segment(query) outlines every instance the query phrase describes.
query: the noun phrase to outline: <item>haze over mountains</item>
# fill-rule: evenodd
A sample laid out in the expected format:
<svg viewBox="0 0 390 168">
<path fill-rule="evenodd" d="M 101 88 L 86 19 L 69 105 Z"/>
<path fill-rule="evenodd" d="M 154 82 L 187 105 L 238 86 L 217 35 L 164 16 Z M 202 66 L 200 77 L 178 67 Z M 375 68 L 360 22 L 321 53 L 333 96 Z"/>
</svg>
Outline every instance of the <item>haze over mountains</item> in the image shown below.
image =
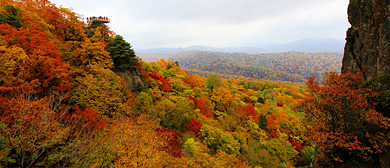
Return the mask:
<svg viewBox="0 0 390 168">
<path fill-rule="evenodd" d="M 135 49 L 135 53 L 151 54 L 158 53 L 172 53 L 185 51 L 196 50 L 204 51 L 227 52 L 233 52 L 253 54 L 266 53 L 289 52 L 289 51 L 312 52 L 343 52 L 345 43 L 345 39 L 323 38 L 307 38 L 284 44 L 263 43 L 256 47 L 231 47 L 219 48 L 200 45 L 187 47 L 183 48 L 167 48 L 163 47 L 148 49 Z"/>
<path fill-rule="evenodd" d="M 196 74 L 205 77 L 209 76 L 211 74 L 216 74 L 221 77 L 227 79 L 254 80 L 264 80 L 284 82 L 304 83 L 309 80 L 310 77 L 316 77 L 320 83 L 325 72 L 333 72 L 340 73 L 342 63 L 343 53 L 331 52 L 299 52 L 295 51 L 289 52 L 252 54 L 233 52 L 222 52 L 206 51 L 192 50 L 173 53 L 165 53 L 147 54 L 139 53 L 138 55 L 144 62 L 156 62 L 162 59 L 167 60 L 171 58 L 177 62 L 183 70 L 192 75 Z"/>
</svg>

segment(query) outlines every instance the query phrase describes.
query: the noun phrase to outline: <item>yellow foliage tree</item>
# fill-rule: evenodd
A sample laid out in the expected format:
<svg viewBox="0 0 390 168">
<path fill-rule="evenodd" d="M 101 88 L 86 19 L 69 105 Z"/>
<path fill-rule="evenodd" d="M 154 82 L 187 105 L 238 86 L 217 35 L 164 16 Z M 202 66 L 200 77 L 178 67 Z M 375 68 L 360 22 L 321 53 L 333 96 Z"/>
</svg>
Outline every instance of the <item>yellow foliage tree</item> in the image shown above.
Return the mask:
<svg viewBox="0 0 390 168">
<path fill-rule="evenodd" d="M 231 105 L 231 104 L 233 101 L 234 100 L 232 95 L 231 95 L 230 91 L 223 87 L 221 87 L 219 88 L 214 90 L 211 94 L 210 100 L 215 104 L 215 110 L 224 111 L 222 112 L 227 112 Z"/>
<path fill-rule="evenodd" d="M 108 116 L 112 117 L 113 113 L 122 112 L 124 107 L 124 101 L 126 101 L 126 86 L 116 74 L 108 69 L 104 69 L 104 68 L 97 65 L 87 66 L 94 72 L 83 77 L 76 77 L 77 84 L 75 88 L 71 92 L 71 100 L 75 103 L 87 107 L 91 108 L 99 114 Z"/>
<path fill-rule="evenodd" d="M 114 151 L 116 151 L 116 161 L 110 166 L 117 167 L 170 167 L 172 163 L 175 163 L 175 158 L 171 155 L 163 150 L 161 150 L 161 147 L 166 145 L 167 141 L 157 134 L 156 130 L 159 126 L 157 121 L 149 120 L 148 116 L 142 115 L 134 120 L 135 121 L 124 118 L 117 120 L 110 135 L 111 135 L 114 143 L 113 146 Z"/>
</svg>

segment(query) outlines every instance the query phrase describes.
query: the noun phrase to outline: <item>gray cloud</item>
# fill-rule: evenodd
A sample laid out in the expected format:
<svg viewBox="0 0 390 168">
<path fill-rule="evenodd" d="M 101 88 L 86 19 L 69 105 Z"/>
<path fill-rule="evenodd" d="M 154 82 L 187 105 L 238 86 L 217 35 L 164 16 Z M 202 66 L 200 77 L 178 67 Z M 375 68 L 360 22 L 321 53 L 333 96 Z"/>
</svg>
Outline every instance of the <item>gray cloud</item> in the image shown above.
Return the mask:
<svg viewBox="0 0 390 168">
<path fill-rule="evenodd" d="M 166 0 L 162 1 L 156 0 L 112 0 L 114 1 L 88 0 L 83 1 L 75 0 L 52 0 L 58 5 L 64 5 L 64 7 L 72 7 L 76 13 L 84 14 L 86 16 L 100 15 L 110 17 L 112 22 L 108 25 L 116 32 L 122 35 L 136 48 L 166 47 L 184 47 L 192 45 L 207 45 L 216 47 L 239 46 L 255 46 L 259 43 L 266 42 L 278 43 L 285 42 L 311 37 L 344 38 L 346 29 L 350 26 L 347 21 L 347 10 L 348 0 L 234 0 Z"/>
</svg>

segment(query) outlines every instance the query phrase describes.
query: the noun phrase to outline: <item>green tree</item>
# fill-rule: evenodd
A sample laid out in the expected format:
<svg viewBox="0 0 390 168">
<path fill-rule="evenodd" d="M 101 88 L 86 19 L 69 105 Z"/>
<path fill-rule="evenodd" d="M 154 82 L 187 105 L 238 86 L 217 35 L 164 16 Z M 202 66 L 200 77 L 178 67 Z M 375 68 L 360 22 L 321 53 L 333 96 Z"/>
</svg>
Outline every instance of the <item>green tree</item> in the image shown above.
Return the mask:
<svg viewBox="0 0 390 168">
<path fill-rule="evenodd" d="M 207 125 L 202 125 L 200 132 L 203 139 L 203 143 L 207 145 L 211 150 L 212 153 L 218 153 L 220 150 L 229 154 L 238 154 L 240 149 L 240 144 L 229 132 L 221 130 L 220 128 L 215 127 L 205 124 Z"/>
<path fill-rule="evenodd" d="M 312 162 L 314 158 L 315 150 L 315 148 L 310 146 L 307 147 L 306 146 L 304 150 L 302 150 L 302 156 L 299 162 L 300 162 L 301 165 L 305 166 L 309 166 Z"/>
<path fill-rule="evenodd" d="M 185 151 L 191 154 L 193 154 L 193 152 L 198 151 L 200 147 L 199 144 L 199 142 L 197 142 L 192 138 L 188 138 L 184 145 L 184 147 Z"/>
<path fill-rule="evenodd" d="M 209 92 L 213 92 L 214 90 L 219 88 L 219 86 L 220 88 L 222 84 L 222 80 L 218 75 L 214 74 L 210 74 L 212 75 L 209 75 L 205 84 L 205 86 L 211 91 Z"/>
<path fill-rule="evenodd" d="M 11 5 L 5 5 L 4 7 L 3 5 L 3 9 L 0 9 L 0 24 L 4 24 L 6 23 L 13 27 L 18 28 L 20 28 L 22 25 L 19 18 L 20 18 L 20 9 Z"/>
<path fill-rule="evenodd" d="M 260 142 L 263 147 L 261 147 L 267 149 L 270 155 L 272 156 L 276 156 L 279 158 L 280 162 L 279 161 L 279 166 L 283 167 L 288 166 L 292 166 L 294 161 L 294 158 L 299 154 L 294 148 L 287 140 L 281 138 L 279 139 L 273 138 L 267 141 L 261 142 Z"/>
<path fill-rule="evenodd" d="M 136 98 L 139 103 L 138 105 L 138 109 L 142 112 L 147 113 L 149 112 L 153 104 L 153 100 L 148 94 L 144 92 L 140 92 L 137 97 L 138 98 Z"/>
<path fill-rule="evenodd" d="M 91 27 L 92 28 L 94 28 L 101 27 L 103 24 L 102 20 L 93 20 Z"/>
<path fill-rule="evenodd" d="M 132 69 L 137 68 L 135 64 L 139 61 L 135 54 L 134 50 L 130 47 L 132 47 L 129 43 L 124 40 L 122 36 L 118 35 L 111 40 L 111 41 L 107 43 L 107 50 L 110 54 L 113 60 L 114 64 L 114 68 L 123 70 L 126 69 Z"/>
<path fill-rule="evenodd" d="M 174 103 L 168 99 L 164 99 L 158 104 L 157 108 L 160 118 L 162 119 L 161 124 L 163 127 L 175 130 L 177 132 L 182 132 L 186 130 L 187 130 L 187 126 L 189 122 L 192 118 L 197 116 L 199 111 L 195 110 L 193 110 L 193 102 L 186 99 L 181 99 Z"/>
<path fill-rule="evenodd" d="M 269 151 L 263 147 L 261 143 L 256 140 L 252 139 L 249 139 L 248 144 L 248 146 L 250 146 L 244 153 L 243 151 L 243 156 L 247 163 L 252 166 L 255 167 L 255 166 L 266 167 L 278 167 L 279 165 L 280 160 L 277 156 L 273 155 L 271 155 Z"/>
</svg>

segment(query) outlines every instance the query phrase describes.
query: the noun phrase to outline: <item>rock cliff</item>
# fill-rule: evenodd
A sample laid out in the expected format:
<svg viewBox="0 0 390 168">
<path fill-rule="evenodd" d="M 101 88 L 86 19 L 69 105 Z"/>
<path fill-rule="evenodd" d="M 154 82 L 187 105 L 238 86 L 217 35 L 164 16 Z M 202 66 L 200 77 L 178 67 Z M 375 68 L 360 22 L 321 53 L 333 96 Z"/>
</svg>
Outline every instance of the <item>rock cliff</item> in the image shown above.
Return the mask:
<svg viewBox="0 0 390 168">
<path fill-rule="evenodd" d="M 116 69 L 112 71 L 118 75 L 118 76 L 122 78 L 127 85 L 130 90 L 131 90 L 135 89 L 137 84 L 140 83 L 142 86 L 143 84 L 143 83 L 140 77 L 138 70 L 132 70 L 134 71 L 126 70 L 118 70 Z"/>
<path fill-rule="evenodd" d="M 381 74 L 386 74 L 390 73 L 390 0 L 351 0 L 348 9 L 348 19 L 351 25 L 347 32 L 346 43 L 344 51 L 344 56 L 343 60 L 342 73 L 352 72 L 350 73 L 363 72 L 365 80 L 369 80 Z"/>
<path fill-rule="evenodd" d="M 342 73 L 346 73 L 351 72 L 351 73 L 362 72 L 365 80 L 370 80 L 382 74 L 390 74 L 390 0 L 351 0 L 348 9 L 348 19 L 351 25 L 347 32 L 346 43 L 344 51 L 344 55 L 342 69 Z M 379 154 L 378 156 L 381 167 L 390 167 L 390 149 L 388 149 Z"/>
</svg>

